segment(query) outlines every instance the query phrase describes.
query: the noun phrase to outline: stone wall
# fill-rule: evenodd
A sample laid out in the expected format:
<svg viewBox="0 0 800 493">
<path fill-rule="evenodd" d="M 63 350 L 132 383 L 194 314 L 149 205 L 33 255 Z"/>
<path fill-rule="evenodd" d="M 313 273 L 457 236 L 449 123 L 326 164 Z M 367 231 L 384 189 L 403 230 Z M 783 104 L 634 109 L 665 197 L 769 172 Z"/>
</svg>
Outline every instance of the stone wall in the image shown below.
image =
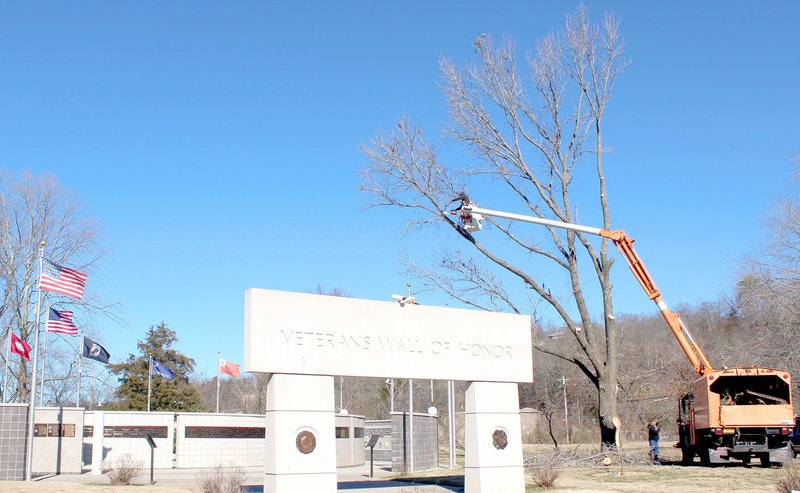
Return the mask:
<svg viewBox="0 0 800 493">
<path fill-rule="evenodd" d="M 174 412 L 121 411 L 94 411 L 85 413 L 85 424 L 83 458 L 85 464 L 92 464 L 95 432 L 99 434 L 101 430 L 94 430 L 95 417 L 96 413 L 103 413 L 102 448 L 102 471 L 111 467 L 126 455 L 141 462 L 144 468 L 149 469 L 151 450 L 146 438 L 147 434 L 151 435 L 156 445 L 153 467 L 157 469 L 173 469 Z"/>
<path fill-rule="evenodd" d="M 36 407 L 33 444 L 31 473 L 33 477 L 49 474 L 79 474 L 81 470 L 81 452 L 83 437 L 84 412 L 82 408 L 50 408 Z M 27 450 L 28 416 L 28 404 L 5 403 L 0 405 L 0 480 L 24 480 Z"/>
<path fill-rule="evenodd" d="M 145 435 L 151 435 L 155 443 L 154 467 L 160 469 L 213 467 L 217 465 L 260 466 L 264 464 L 265 453 L 266 419 L 264 415 L 122 411 L 86 411 L 82 408 L 37 408 L 33 456 L 33 475 L 81 473 L 90 467 L 95 458 L 99 459 L 92 472 L 105 471 L 126 455 L 149 469 L 151 451 Z M 25 475 L 28 404 L 0 404 L 0 480 L 23 480 Z M 336 436 L 337 467 L 349 467 L 364 464 L 365 433 L 363 416 L 337 415 L 336 429 L 327 432 Z M 95 440 L 102 440 L 102 451 L 94 451 Z M 391 460 L 390 450 L 388 455 L 385 460 Z"/>
<path fill-rule="evenodd" d="M 27 440 L 27 421 L 28 408 L 27 404 L 0 404 L 0 480 L 25 480 L 25 467 Z"/>
<path fill-rule="evenodd" d="M 438 447 L 438 416 L 419 413 L 414 413 L 413 428 L 413 470 L 417 471 L 435 468 L 439 466 Z M 408 472 L 411 464 L 409 436 L 409 422 L 407 413 L 392 413 L 391 417 L 392 425 L 392 470 L 399 472 Z"/>
<path fill-rule="evenodd" d="M 84 408 L 68 408 L 36 407 L 33 448 L 32 476 L 37 476 L 49 474 L 78 474 L 82 473 L 81 456 L 83 440 L 84 418 Z"/>
<path fill-rule="evenodd" d="M 179 468 L 193 468 L 235 465 L 243 467 L 260 466 L 264 464 L 266 425 L 265 415 L 220 414 L 212 413 L 181 413 L 126 411 L 102 411 L 104 415 L 103 424 L 103 451 L 102 470 L 106 469 L 125 454 L 141 462 L 146 469 L 150 466 L 150 449 L 144 436 L 148 433 L 152 435 L 156 444 L 154 467 L 158 469 Z M 337 467 L 348 467 L 363 464 L 364 417 L 360 416 L 336 416 L 336 432 L 344 436 L 336 439 Z M 88 466 L 92 464 L 95 411 L 86 412 L 83 442 L 83 463 Z M 175 453 L 173 457 L 173 437 L 175 437 Z"/>
<path fill-rule="evenodd" d="M 365 433 L 364 426 L 364 417 L 356 415 L 336 415 L 335 421 L 336 445 L 336 467 L 350 467 L 364 464 L 363 446 Z"/>
<path fill-rule="evenodd" d="M 186 468 L 213 467 L 218 465 L 247 467 L 264 465 L 264 446 L 266 419 L 264 415 L 219 414 L 211 413 L 177 413 L 176 418 L 176 449 L 175 468 Z"/>
<path fill-rule="evenodd" d="M 378 435 L 379 437 L 373 451 L 373 462 L 392 462 L 392 421 L 389 419 L 386 420 L 373 420 L 365 421 L 364 444 L 364 458 L 367 463 L 370 459 L 370 448 L 366 446 L 370 439 L 374 435 Z"/>
</svg>

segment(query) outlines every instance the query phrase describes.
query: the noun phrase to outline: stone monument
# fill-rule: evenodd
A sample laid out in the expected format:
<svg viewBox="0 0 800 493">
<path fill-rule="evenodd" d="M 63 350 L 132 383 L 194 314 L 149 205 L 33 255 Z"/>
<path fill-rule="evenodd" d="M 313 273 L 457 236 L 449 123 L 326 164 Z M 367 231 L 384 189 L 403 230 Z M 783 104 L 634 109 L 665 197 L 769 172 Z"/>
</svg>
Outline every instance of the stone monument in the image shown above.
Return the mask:
<svg viewBox="0 0 800 493">
<path fill-rule="evenodd" d="M 347 298 L 258 289 L 248 289 L 245 294 L 245 371 L 273 373 L 267 388 L 267 424 L 264 493 L 285 493 L 301 491 L 336 493 L 335 414 L 333 376 L 357 376 L 468 381 L 465 415 L 465 492 L 470 493 L 521 493 L 525 492 L 517 382 L 532 382 L 531 324 L 528 316 Z"/>
</svg>

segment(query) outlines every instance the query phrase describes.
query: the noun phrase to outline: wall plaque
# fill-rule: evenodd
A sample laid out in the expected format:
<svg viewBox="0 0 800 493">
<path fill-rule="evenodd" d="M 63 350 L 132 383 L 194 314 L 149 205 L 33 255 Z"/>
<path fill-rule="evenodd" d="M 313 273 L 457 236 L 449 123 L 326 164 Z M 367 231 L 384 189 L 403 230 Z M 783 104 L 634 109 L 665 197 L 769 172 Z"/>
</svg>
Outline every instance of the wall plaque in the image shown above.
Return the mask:
<svg viewBox="0 0 800 493">
<path fill-rule="evenodd" d="M 494 431 L 492 438 L 493 438 L 493 445 L 496 449 L 501 450 L 505 449 L 508 444 L 508 439 L 506 431 L 503 429 L 499 428 Z"/>
<path fill-rule="evenodd" d="M 186 426 L 184 434 L 185 438 L 199 438 L 242 439 L 265 439 L 265 427 L 239 427 L 205 426 Z"/>
<path fill-rule="evenodd" d="M 168 428 L 165 426 L 104 426 L 104 438 L 143 438 L 148 434 L 155 438 L 168 438 Z"/>
<path fill-rule="evenodd" d="M 74 424 L 62 424 L 61 427 L 61 436 L 64 437 L 75 437 L 76 429 L 76 425 Z"/>
<path fill-rule="evenodd" d="M 314 451 L 316 447 L 316 437 L 310 430 L 304 430 L 297 434 L 296 441 L 296 446 L 299 451 L 304 454 L 308 454 Z"/>
</svg>

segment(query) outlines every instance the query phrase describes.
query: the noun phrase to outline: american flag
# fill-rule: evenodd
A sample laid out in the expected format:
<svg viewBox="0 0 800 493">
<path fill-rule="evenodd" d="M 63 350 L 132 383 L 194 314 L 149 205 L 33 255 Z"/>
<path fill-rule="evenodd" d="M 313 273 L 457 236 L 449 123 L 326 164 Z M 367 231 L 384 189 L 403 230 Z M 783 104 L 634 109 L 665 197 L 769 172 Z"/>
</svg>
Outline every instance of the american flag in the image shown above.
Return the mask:
<svg viewBox="0 0 800 493">
<path fill-rule="evenodd" d="M 78 335 L 78 329 L 73 322 L 73 312 L 65 310 L 61 311 L 50 308 L 46 329 L 48 332 L 52 332 L 73 335 Z"/>
<path fill-rule="evenodd" d="M 47 259 L 43 259 L 40 285 L 41 289 L 66 295 L 78 299 L 82 299 L 87 275 L 69 268 L 61 266 Z"/>
</svg>

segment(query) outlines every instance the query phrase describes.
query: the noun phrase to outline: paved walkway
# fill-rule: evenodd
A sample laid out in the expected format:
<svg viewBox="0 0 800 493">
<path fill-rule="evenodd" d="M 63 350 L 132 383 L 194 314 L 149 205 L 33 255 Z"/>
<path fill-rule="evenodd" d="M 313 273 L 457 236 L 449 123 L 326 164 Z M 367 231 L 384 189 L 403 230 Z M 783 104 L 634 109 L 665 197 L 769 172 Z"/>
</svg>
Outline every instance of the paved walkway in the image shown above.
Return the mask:
<svg viewBox="0 0 800 493">
<path fill-rule="evenodd" d="M 443 486 L 391 479 L 395 475 L 388 464 L 375 464 L 373 471 L 373 479 L 369 478 L 369 462 L 363 466 L 337 469 L 338 491 L 352 493 L 441 493 L 462 492 L 464 488 L 457 486 Z M 153 474 L 156 485 L 167 486 L 194 491 L 198 491 L 197 479 L 209 469 L 156 469 Z M 61 475 L 41 478 L 37 481 L 50 482 L 101 483 L 109 481 L 106 476 L 97 476 L 87 473 L 79 475 Z M 263 467 L 242 468 L 247 476 L 244 483 L 246 493 L 261 493 L 263 489 Z M 138 476 L 135 482 L 139 484 L 149 484 L 150 472 L 147 470 Z M 440 477 L 462 472 L 446 469 L 441 469 Z"/>
</svg>

